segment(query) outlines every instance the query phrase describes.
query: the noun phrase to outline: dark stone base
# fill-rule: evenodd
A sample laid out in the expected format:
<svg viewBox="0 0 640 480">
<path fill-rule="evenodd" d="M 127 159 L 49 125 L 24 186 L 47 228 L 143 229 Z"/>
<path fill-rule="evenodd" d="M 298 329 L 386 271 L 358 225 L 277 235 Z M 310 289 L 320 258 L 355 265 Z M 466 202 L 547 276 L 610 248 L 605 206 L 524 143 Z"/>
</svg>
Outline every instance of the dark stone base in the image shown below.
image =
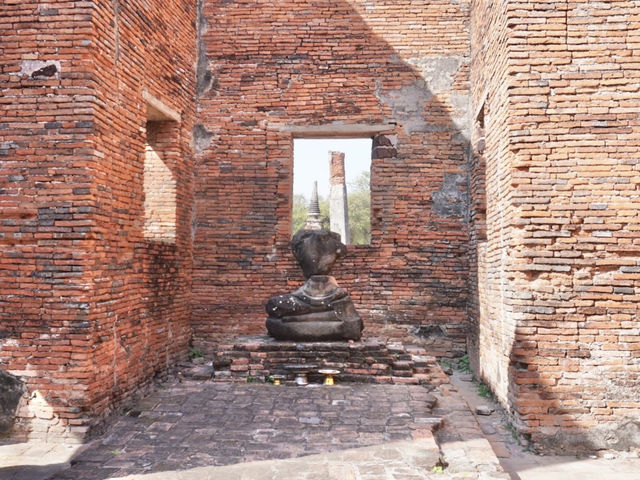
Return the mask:
<svg viewBox="0 0 640 480">
<path fill-rule="evenodd" d="M 21 397 L 25 390 L 23 382 L 16 377 L 0 370 L 0 434 L 5 434 L 9 432 L 13 426 L 17 407 Z"/>
<path fill-rule="evenodd" d="M 363 329 L 363 323 L 346 291 L 340 288 L 333 277 L 325 275 L 314 275 L 307 279 L 303 286 L 291 294 L 277 295 L 270 298 L 266 305 L 267 318 L 266 323 L 267 332 L 276 340 L 306 342 L 360 340 Z"/>
<path fill-rule="evenodd" d="M 292 364 L 303 364 L 314 365 L 318 368 L 334 368 L 343 372 L 335 378 L 338 383 L 343 382 L 416 384 L 436 386 L 450 381 L 437 363 L 435 357 L 431 356 L 421 347 L 388 342 L 384 339 L 376 338 L 367 338 L 360 341 L 310 342 L 279 341 L 265 335 L 237 337 L 233 343 L 219 344 L 214 359 L 214 381 L 263 381 L 270 375 L 285 375 L 288 381 L 293 381 L 295 375 L 285 367 Z M 309 374 L 310 382 L 319 382 L 323 377 L 319 374 Z"/>
<path fill-rule="evenodd" d="M 318 321 L 296 322 L 284 322 L 283 319 L 270 317 L 266 319 L 266 327 L 270 335 L 277 340 L 308 342 L 311 337 L 315 341 L 330 341 L 359 340 L 362 333 L 361 322 L 357 315 L 353 321 Z"/>
</svg>

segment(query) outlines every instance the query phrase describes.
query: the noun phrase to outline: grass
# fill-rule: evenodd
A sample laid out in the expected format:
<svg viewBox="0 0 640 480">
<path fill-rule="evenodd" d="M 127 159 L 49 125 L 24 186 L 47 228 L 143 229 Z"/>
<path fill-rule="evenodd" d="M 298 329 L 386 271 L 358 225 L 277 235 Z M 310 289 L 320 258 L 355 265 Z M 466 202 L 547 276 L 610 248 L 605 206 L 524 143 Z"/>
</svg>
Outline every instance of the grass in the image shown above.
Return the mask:
<svg viewBox="0 0 640 480">
<path fill-rule="evenodd" d="M 470 373 L 471 371 L 469 362 L 469 358 L 467 354 L 456 359 L 441 359 L 439 363 L 442 367 L 447 368 L 465 373 Z"/>
<path fill-rule="evenodd" d="M 461 372 L 466 373 L 471 373 L 470 363 L 468 353 L 454 360 L 443 360 L 441 364 L 454 369 Z M 492 391 L 486 384 L 479 380 L 473 374 L 473 380 L 476 385 L 476 388 L 478 395 L 484 398 L 494 400 L 495 398 Z"/>
<path fill-rule="evenodd" d="M 503 425 L 504 429 L 510 433 L 513 440 L 520 444 L 518 433 L 513 425 L 509 423 L 503 423 Z"/>
<path fill-rule="evenodd" d="M 471 372 L 469 359 L 468 353 L 463 356 L 458 358 L 457 363 L 457 367 L 454 367 L 458 370 L 466 373 L 470 373 Z"/>
<path fill-rule="evenodd" d="M 479 396 L 483 397 L 484 398 L 494 400 L 494 395 L 490 388 L 485 384 L 479 381 L 477 381 L 476 390 Z"/>
<path fill-rule="evenodd" d="M 196 347 L 191 347 L 189 350 L 189 358 L 192 360 L 196 358 L 200 358 L 204 356 L 202 350 Z"/>
</svg>

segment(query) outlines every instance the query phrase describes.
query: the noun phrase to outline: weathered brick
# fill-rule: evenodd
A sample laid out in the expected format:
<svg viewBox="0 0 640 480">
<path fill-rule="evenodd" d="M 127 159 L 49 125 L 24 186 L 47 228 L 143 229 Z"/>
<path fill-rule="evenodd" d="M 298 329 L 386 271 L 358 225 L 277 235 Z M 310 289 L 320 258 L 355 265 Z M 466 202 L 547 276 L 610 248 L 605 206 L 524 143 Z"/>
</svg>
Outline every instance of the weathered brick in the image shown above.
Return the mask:
<svg viewBox="0 0 640 480">
<path fill-rule="evenodd" d="M 504 405 L 512 406 L 516 423 L 541 443 L 562 429 L 567 438 L 582 438 L 582 444 L 609 448 L 600 441 L 605 430 L 589 431 L 599 411 L 607 411 L 607 417 L 596 419 L 604 429 L 616 430 L 619 419 L 613 415 L 622 405 L 618 400 L 633 397 L 631 390 L 617 385 L 640 386 L 638 372 L 611 361 L 631 355 L 634 343 L 620 341 L 620 336 L 637 336 L 637 325 L 613 316 L 625 312 L 638 315 L 633 301 L 638 279 L 632 276 L 640 259 L 640 252 L 625 245 L 636 244 L 640 198 L 635 187 L 627 189 L 628 178 L 637 176 L 640 123 L 628 115 L 627 89 L 637 94 L 640 87 L 640 67 L 624 59 L 638 54 L 638 45 L 616 43 L 615 35 L 627 36 L 630 29 L 637 28 L 637 2 L 614 1 L 601 4 L 583 1 L 502 2 L 498 8 L 489 1 L 481 0 L 472 3 L 472 46 L 471 83 L 474 112 L 483 111 L 484 151 L 473 160 L 486 165 L 486 225 L 473 225 L 478 215 L 471 213 L 472 263 L 472 288 L 470 344 L 473 368 L 490 384 Z M 485 199 L 472 190 L 471 209 L 484 205 Z M 636 398 L 623 405 L 635 409 L 634 418 L 638 418 L 640 404 Z M 486 242 L 480 244 L 477 232 L 486 232 Z M 536 406 L 548 404 L 558 407 L 547 411 Z M 590 398 L 600 398 L 600 405 L 590 404 Z M 521 328 L 534 323 L 545 328 Z M 610 83 L 605 76 L 615 74 L 616 80 Z"/>
<path fill-rule="evenodd" d="M 542 442 L 560 429 L 593 442 L 611 435 L 588 432 L 593 426 L 613 430 L 625 418 L 638 418 L 640 335 L 637 322 L 640 281 L 640 183 L 638 101 L 640 79 L 638 2 L 435 0 L 245 1 L 206 0 L 42 3 L 11 0 L 1 4 L 0 131 L 0 367 L 22 377 L 32 395 L 19 408 L 20 425 L 30 425 L 32 439 L 82 438 L 89 427 L 167 366 L 186 355 L 190 339 L 203 348 L 229 350 L 228 339 L 242 333 L 264 333 L 264 303 L 272 294 L 296 289 L 303 279 L 289 251 L 294 129 L 333 128 L 336 136 L 353 135 L 357 128 L 383 126 L 383 132 L 372 131 L 372 245 L 354 247 L 335 273 L 364 317 L 366 334 L 419 343 L 431 357 L 462 355 L 468 343 L 474 370 L 490 384 L 523 431 Z M 390 360 L 373 344 L 361 347 L 369 354 L 348 369 L 381 382 L 418 382 L 429 366 L 384 371 Z M 283 362 L 291 355 L 248 343 L 241 375 L 259 373 L 267 359 Z M 395 346 L 399 368 L 416 353 Z M 331 360 L 337 364 L 354 353 L 346 346 Z M 227 371 L 215 380 L 234 377 Z"/>
<path fill-rule="evenodd" d="M 23 430 L 31 430 L 30 438 L 80 440 L 95 421 L 123 399 L 146 384 L 154 374 L 185 354 L 190 335 L 188 293 L 191 251 L 191 202 L 181 201 L 177 239 L 173 246 L 147 241 L 142 233 L 143 203 L 144 128 L 147 116 L 143 88 L 182 114 L 178 145 L 180 160 L 172 167 L 181 200 L 191 197 L 192 164 L 189 140 L 194 115 L 195 5 L 187 0 L 167 5 L 157 0 L 124 4 L 72 2 L 45 10 L 39 2 L 28 1 L 2 3 L 0 10 L 2 46 L 0 151 L 8 153 L 0 163 L 0 213 L 4 222 L 8 211 L 12 224 L 2 226 L 0 260 L 0 367 L 24 378 L 30 391 L 42 393 L 37 423 L 17 420 Z M 17 347 L 26 357 L 12 355 L 11 341 L 22 338 L 37 348 Z M 79 410 L 67 411 L 69 403 Z"/>
<path fill-rule="evenodd" d="M 297 289 L 304 279 L 289 249 L 293 168 L 293 127 L 335 126 L 335 137 L 353 134 L 353 127 L 388 124 L 392 127 L 374 138 L 371 172 L 371 246 L 353 246 L 334 274 L 342 287 L 348 290 L 365 323 L 365 335 L 425 342 L 441 355 L 463 354 L 465 346 L 467 256 L 466 205 L 466 128 L 469 60 L 468 1 L 382 0 L 372 8 L 366 0 L 303 2 L 288 0 L 275 3 L 203 1 L 199 111 L 196 141 L 202 141 L 196 160 L 193 301 L 194 343 L 209 349 L 226 336 L 264 333 L 264 303 L 272 295 Z M 444 334 L 421 339 L 406 333 L 420 325 L 440 325 Z"/>
</svg>

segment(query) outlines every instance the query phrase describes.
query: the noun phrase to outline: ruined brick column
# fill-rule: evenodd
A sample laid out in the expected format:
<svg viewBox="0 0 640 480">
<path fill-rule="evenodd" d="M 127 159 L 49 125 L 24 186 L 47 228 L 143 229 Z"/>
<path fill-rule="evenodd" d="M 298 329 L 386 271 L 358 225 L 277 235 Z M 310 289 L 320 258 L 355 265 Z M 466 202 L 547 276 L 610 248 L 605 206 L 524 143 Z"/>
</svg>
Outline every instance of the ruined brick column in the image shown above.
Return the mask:
<svg viewBox="0 0 640 480">
<path fill-rule="evenodd" d="M 330 153 L 330 193 L 329 197 L 330 203 L 330 230 L 340 234 L 342 242 L 346 245 L 350 243 L 348 216 L 347 195 L 344 162 L 345 154 L 341 152 L 331 152 Z"/>
</svg>

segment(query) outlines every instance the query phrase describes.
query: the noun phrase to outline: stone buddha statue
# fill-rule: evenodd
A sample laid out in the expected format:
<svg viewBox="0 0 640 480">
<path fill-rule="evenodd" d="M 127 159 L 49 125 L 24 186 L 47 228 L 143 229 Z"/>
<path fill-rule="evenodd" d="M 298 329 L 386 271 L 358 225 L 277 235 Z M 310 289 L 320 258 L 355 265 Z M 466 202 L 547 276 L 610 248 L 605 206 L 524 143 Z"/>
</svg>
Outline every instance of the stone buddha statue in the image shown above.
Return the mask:
<svg viewBox="0 0 640 480">
<path fill-rule="evenodd" d="M 363 329 L 363 324 L 347 292 L 338 286 L 334 278 L 329 274 L 335 262 L 346 254 L 346 246 L 342 244 L 338 234 L 322 229 L 309 229 L 308 222 L 306 228 L 295 233 L 291 243 L 293 254 L 302 268 L 306 281 L 302 287 L 290 294 L 278 295 L 273 297 L 267 302 L 266 309 L 268 315 L 266 326 L 270 335 L 279 340 L 310 341 L 345 340 L 359 340 Z"/>
</svg>

